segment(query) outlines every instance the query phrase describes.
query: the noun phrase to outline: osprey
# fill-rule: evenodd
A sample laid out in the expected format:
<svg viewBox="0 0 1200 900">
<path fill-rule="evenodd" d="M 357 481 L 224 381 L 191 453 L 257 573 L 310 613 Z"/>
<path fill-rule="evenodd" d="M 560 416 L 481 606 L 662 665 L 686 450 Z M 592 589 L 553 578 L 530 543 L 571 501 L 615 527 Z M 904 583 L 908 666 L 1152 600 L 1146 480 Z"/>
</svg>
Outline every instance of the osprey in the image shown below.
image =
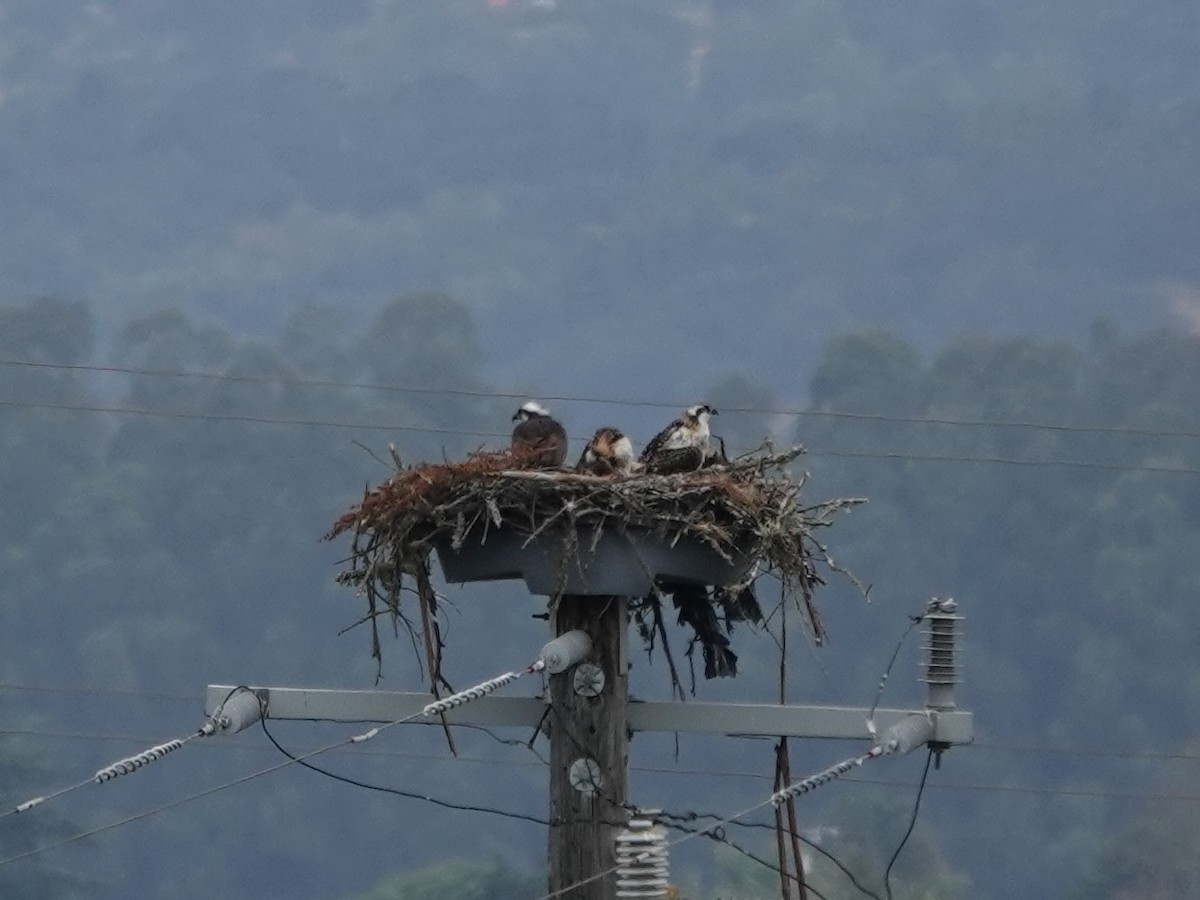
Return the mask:
<svg viewBox="0 0 1200 900">
<path fill-rule="evenodd" d="M 718 414 L 716 410 L 706 404 L 690 406 L 683 414 L 650 440 L 642 452 L 640 459 L 650 471 L 661 472 L 683 471 L 701 468 L 712 454 L 709 445 L 711 435 L 709 425 L 710 416 Z"/>
<path fill-rule="evenodd" d="M 601 475 L 618 474 L 630 474 L 638 464 L 634 460 L 632 443 L 621 431 L 612 427 L 606 426 L 598 429 L 588 443 L 576 467 L 578 471 Z"/>
<path fill-rule="evenodd" d="M 519 464 L 534 468 L 550 468 L 560 466 L 565 459 L 567 448 L 567 438 L 565 430 L 561 424 L 551 417 L 546 409 L 534 401 L 529 401 L 521 406 L 512 418 L 517 423 L 512 432 L 511 449 Z"/>
</svg>

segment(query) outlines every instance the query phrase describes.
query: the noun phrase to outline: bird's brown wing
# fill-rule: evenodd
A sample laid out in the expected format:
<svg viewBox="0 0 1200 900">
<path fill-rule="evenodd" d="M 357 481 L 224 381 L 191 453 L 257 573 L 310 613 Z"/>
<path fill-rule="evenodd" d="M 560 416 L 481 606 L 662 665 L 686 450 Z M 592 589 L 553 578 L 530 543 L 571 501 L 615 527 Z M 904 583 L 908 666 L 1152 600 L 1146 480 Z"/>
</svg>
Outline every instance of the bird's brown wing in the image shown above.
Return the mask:
<svg viewBox="0 0 1200 900">
<path fill-rule="evenodd" d="M 676 419 L 647 443 L 638 460 L 644 463 L 649 461 L 655 456 L 660 453 L 671 436 L 678 429 L 684 426 L 683 419 Z"/>
<path fill-rule="evenodd" d="M 695 471 L 703 467 L 705 459 L 703 450 L 697 447 L 687 447 L 676 449 L 661 449 L 644 462 L 646 471 L 653 474 L 669 474 L 683 472 Z"/>
<path fill-rule="evenodd" d="M 512 434 L 512 448 L 515 454 L 527 461 L 528 465 L 542 467 L 555 467 L 561 465 L 566 456 L 567 446 L 567 439 L 564 427 L 552 418 L 540 415 L 518 423 Z"/>
</svg>

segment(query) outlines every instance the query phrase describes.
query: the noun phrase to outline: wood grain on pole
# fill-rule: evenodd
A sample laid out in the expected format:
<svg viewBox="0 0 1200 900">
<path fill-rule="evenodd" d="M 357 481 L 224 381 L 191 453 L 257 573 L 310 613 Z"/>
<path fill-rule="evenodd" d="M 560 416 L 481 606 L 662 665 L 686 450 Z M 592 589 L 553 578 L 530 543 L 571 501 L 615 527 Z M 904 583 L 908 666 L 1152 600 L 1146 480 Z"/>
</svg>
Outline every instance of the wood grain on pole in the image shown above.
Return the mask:
<svg viewBox="0 0 1200 900">
<path fill-rule="evenodd" d="M 587 662 L 597 665 L 604 673 L 604 686 L 597 696 L 582 696 L 575 691 L 575 668 L 549 678 L 552 711 L 548 721 L 551 741 L 550 770 L 549 889 L 554 892 L 583 881 L 615 866 L 614 839 L 618 824 L 626 820 L 628 753 L 628 677 L 626 661 L 627 601 L 624 597 L 564 595 L 557 605 L 556 635 L 577 628 L 589 633 L 594 648 Z M 606 900 L 615 894 L 615 875 L 609 874 L 561 894 L 563 900 Z M 570 769 L 578 759 L 594 759 L 600 776 L 599 790 L 583 793 L 571 784 Z"/>
</svg>

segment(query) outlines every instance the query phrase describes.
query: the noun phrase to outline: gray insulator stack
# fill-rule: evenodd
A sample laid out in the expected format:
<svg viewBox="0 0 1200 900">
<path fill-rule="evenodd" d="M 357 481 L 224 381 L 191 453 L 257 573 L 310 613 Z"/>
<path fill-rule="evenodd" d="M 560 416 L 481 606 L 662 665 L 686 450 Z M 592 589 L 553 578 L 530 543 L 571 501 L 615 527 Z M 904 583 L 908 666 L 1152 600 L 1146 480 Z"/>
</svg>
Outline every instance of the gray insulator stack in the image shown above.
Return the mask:
<svg viewBox="0 0 1200 900">
<path fill-rule="evenodd" d="M 668 897 L 669 879 L 668 842 L 665 830 L 648 818 L 635 817 L 615 837 L 615 853 L 617 866 L 615 898 L 664 898 Z"/>
<path fill-rule="evenodd" d="M 256 723 L 262 718 L 263 700 L 254 691 L 247 689 L 240 689 L 227 698 L 214 717 L 219 733 L 227 735 L 234 734 Z"/>
<path fill-rule="evenodd" d="M 583 630 L 573 630 L 560 635 L 545 645 L 538 656 L 543 663 L 548 674 L 558 674 L 585 659 L 591 652 L 592 644 L 589 636 Z"/>
<path fill-rule="evenodd" d="M 921 680 L 927 684 L 926 707 L 935 710 L 951 710 L 956 708 L 955 695 L 955 686 L 959 681 L 956 659 L 958 632 L 958 624 L 963 618 L 957 615 L 957 603 L 951 598 L 932 598 L 929 602 L 925 616 L 926 628 L 925 633 L 926 643 L 923 648 L 925 655 L 925 674 Z"/>
<path fill-rule="evenodd" d="M 885 732 L 880 743 L 880 755 L 904 755 L 932 740 L 935 735 L 935 728 L 928 713 L 910 715 L 899 721 Z"/>
</svg>

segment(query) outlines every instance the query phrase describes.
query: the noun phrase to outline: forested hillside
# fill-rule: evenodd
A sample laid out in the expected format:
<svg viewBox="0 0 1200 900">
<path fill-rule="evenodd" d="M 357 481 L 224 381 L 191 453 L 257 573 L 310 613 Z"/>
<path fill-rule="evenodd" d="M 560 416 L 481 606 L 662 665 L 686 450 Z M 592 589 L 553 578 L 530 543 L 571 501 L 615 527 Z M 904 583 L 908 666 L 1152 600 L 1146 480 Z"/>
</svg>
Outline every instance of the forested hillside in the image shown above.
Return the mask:
<svg viewBox="0 0 1200 900">
<path fill-rule="evenodd" d="M 1144 329 L 1194 305 L 1200 178 L 1200 71 L 1193 63 L 1198 11 L 1187 2 L 1157 9 L 1128 0 L 1095 6 L 1075 0 L 995 4 L 924 0 L 899 7 L 814 0 L 569 0 L 209 3 L 6 0 L 0 17 L 0 296 L 23 299 L 46 295 L 92 298 L 104 329 L 165 304 L 211 315 L 246 333 L 273 334 L 298 300 L 330 301 L 364 317 L 396 293 L 434 289 L 455 294 L 480 318 L 481 340 L 504 378 L 529 379 L 553 369 L 578 393 L 603 373 L 620 391 L 667 377 L 691 392 L 706 388 L 706 360 L 721 354 L 778 390 L 790 390 L 794 360 L 809 360 L 833 333 L 870 321 L 931 351 L 956 334 L 979 331 L 1077 333 L 1097 314 Z M 503 353 L 512 336 L 538 332 L 519 355 Z M 754 319 L 730 319 L 729 310 L 752 299 Z"/>
<path fill-rule="evenodd" d="M 885 331 L 848 331 L 823 346 L 804 409 L 790 409 L 756 379 L 732 376 L 708 386 L 730 449 L 748 449 L 768 434 L 807 446 L 808 495 L 870 498 L 826 534 L 832 553 L 871 586 L 869 604 L 848 582 L 833 580 L 817 598 L 832 640 L 819 650 L 794 637 L 789 693 L 796 702 L 867 704 L 907 620 L 932 594 L 956 596 L 967 618 L 963 704 L 977 714 L 978 745 L 949 753 L 927 788 L 916 835 L 895 873 L 896 897 L 1187 897 L 1195 860 L 1196 728 L 1189 713 L 1200 701 L 1200 660 L 1192 648 L 1200 557 L 1200 341 L 1170 332 L 1128 332 L 1098 321 L 1085 341 L 969 337 L 927 351 Z M 0 684 L 4 807 L 80 780 L 114 759 L 197 728 L 210 681 L 370 688 L 376 675 L 364 629 L 337 634 L 363 613 L 353 593 L 332 583 L 344 547 L 319 540 L 333 519 L 387 471 L 388 442 L 409 462 L 502 444 L 518 397 L 560 393 L 553 379 L 522 385 L 490 383 L 473 315 L 450 295 L 405 295 L 360 318 L 312 305 L 294 313 L 275 335 L 250 338 L 169 309 L 126 320 L 107 340 L 86 304 L 49 300 L 0 307 Z M 542 870 L 544 831 L 535 824 L 359 790 L 293 767 L 0 868 L 4 896 L 412 897 L 446 883 L 507 885 L 517 892 Z M 527 749 L 464 731 L 455 761 L 434 729 L 415 729 L 322 761 L 333 771 L 455 802 L 541 817 L 545 810 L 545 769 Z M 246 775 L 282 760 L 259 731 L 190 745 L 139 773 L 0 820 L 3 859 Z M 639 736 L 632 746 L 636 801 L 676 811 L 729 812 L 766 797 L 770 747 L 742 740 L 659 742 Z M 908 819 L 921 760 L 895 760 L 804 799 L 801 822 L 874 890 Z M 508 585 L 448 591 L 448 674 L 463 686 L 512 667 L 543 640 L 539 601 Z M 676 856 L 677 879 L 697 897 L 771 889 L 773 874 L 727 848 L 693 842 Z M 700 698 L 776 697 L 776 647 L 765 635 L 738 630 L 743 673 L 733 684 L 699 683 Z M 563 400 L 552 404 L 577 438 L 602 421 L 623 424 L 641 441 L 677 409 Z M 382 688 L 417 689 L 423 684 L 404 637 L 386 642 Z M 292 749 L 347 737 L 346 727 L 278 723 L 271 731 Z M 911 641 L 891 677 L 885 703 L 919 702 Z M 817 770 L 842 757 L 838 744 L 794 745 L 793 772 Z M 666 694 L 662 659 L 637 656 L 638 692 Z M 828 865 L 814 884 L 830 899 L 863 896 Z M 731 839 L 769 860 L 770 833 L 732 829 Z"/>
<path fill-rule="evenodd" d="M 809 497 L 867 497 L 827 533 L 831 555 L 871 589 L 834 577 L 816 599 L 831 639 L 820 649 L 793 632 L 786 688 L 794 702 L 868 704 L 902 632 L 931 595 L 955 595 L 967 617 L 963 702 L 976 713 L 980 739 L 933 771 L 913 836 L 893 873 L 897 900 L 1075 896 L 1108 900 L 1196 895 L 1196 705 L 1200 682 L 1192 601 L 1200 584 L 1200 79 L 1197 4 L 915 0 L 902 6 L 823 0 L 259 0 L 0 0 L 0 799 L 11 804 L 71 783 L 79 787 L 28 812 L 0 816 L 0 895 L 18 897 L 520 897 L 543 871 L 545 770 L 523 735 L 463 731 L 454 760 L 436 729 L 406 729 L 320 759 L 333 772 L 452 805 L 358 789 L 295 766 L 255 776 L 284 759 L 261 731 L 191 743 L 144 770 L 102 786 L 79 783 L 105 764 L 198 727 L 205 684 L 242 682 L 369 688 L 377 682 L 361 600 L 333 579 L 347 546 L 320 540 L 335 519 L 402 460 L 437 460 L 504 443 L 518 402 L 542 398 L 578 439 L 611 422 L 641 443 L 690 403 L 709 401 L 730 449 L 801 442 Z M 632 746 L 634 798 L 679 814 L 729 812 L 765 795 L 772 763 L 766 742 L 638 736 Z M 893 760 L 804 800 L 801 824 L 874 892 L 911 814 L 921 759 Z M 446 591 L 447 677 L 462 686 L 525 662 L 545 636 L 544 605 L 513 584 Z M 732 826 L 724 844 L 692 840 L 674 856 L 687 896 L 770 895 L 776 875 L 744 852 L 771 859 L 770 831 Z M 778 697 L 778 649 L 771 637 L 738 627 L 739 679 L 697 685 L 705 699 Z M 413 689 L 426 683 L 403 631 L 384 644 L 380 687 Z M 913 634 L 886 685 L 885 704 L 920 702 Z M 292 750 L 347 738 L 341 726 L 279 722 L 271 734 Z M 663 659 L 637 654 L 632 678 L 638 696 L 667 696 Z M 821 770 L 850 748 L 823 742 L 794 747 L 793 773 Z M 828 900 L 868 897 L 822 856 L 813 875 Z"/>
</svg>

